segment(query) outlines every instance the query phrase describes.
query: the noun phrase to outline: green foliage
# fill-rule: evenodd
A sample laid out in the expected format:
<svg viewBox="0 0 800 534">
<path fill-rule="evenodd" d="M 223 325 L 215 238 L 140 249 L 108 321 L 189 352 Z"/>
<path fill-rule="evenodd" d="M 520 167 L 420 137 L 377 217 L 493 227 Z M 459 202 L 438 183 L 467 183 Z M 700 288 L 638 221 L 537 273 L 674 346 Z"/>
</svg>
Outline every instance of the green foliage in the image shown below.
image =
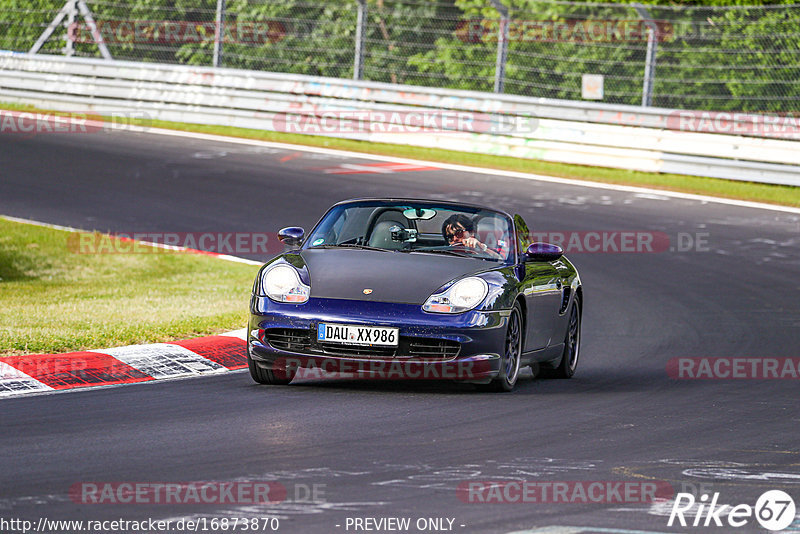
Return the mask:
<svg viewBox="0 0 800 534">
<path fill-rule="evenodd" d="M 795 5 L 744 5 L 747 0 L 651 0 L 646 6 L 659 27 L 653 105 L 665 107 L 754 111 L 800 112 L 800 9 Z M 505 93 L 564 99 L 580 99 L 582 74 L 603 74 L 605 81 L 605 102 L 640 104 L 647 46 L 646 28 L 631 4 L 609 4 L 601 0 L 575 3 L 540 0 L 502 0 L 510 11 L 509 42 L 506 67 Z M 369 0 L 364 47 L 364 80 L 486 91 L 492 91 L 500 30 L 500 15 L 488 0 Z M 228 0 L 221 66 L 346 78 L 352 78 L 358 2 L 354 0 Z M 107 44 L 114 58 L 198 65 L 212 64 L 216 0 L 89 0 L 89 5 L 102 29 L 108 34 Z M 0 49 L 27 51 L 63 4 L 62 0 L 0 0 Z M 86 30 L 81 41 L 74 44 L 75 55 L 100 56 Z M 45 46 L 43 52 L 61 54 L 67 29 L 61 27 Z M 168 22 L 178 23 L 180 38 L 169 38 Z M 136 29 L 119 25 L 125 22 L 138 22 Z"/>
<path fill-rule="evenodd" d="M 28 51 L 32 47 L 38 37 L 47 26 L 63 3 L 58 0 L 0 0 L 0 50 Z M 42 49 L 42 53 L 60 53 L 60 49 L 64 44 L 63 40 L 59 42 L 54 40 L 50 42 Z"/>
</svg>

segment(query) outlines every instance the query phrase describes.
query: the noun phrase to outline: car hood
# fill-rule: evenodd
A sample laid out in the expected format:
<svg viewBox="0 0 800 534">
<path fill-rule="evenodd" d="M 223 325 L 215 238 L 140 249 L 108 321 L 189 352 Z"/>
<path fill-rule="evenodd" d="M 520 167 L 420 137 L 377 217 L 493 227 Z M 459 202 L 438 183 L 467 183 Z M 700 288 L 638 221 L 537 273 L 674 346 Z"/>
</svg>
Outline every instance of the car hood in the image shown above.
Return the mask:
<svg viewBox="0 0 800 534">
<path fill-rule="evenodd" d="M 307 267 L 311 281 L 311 296 L 321 298 L 352 299 L 398 303 L 423 304 L 432 293 L 451 280 L 466 275 L 491 268 L 493 264 L 479 259 L 442 255 L 354 249 L 306 249 L 300 253 Z M 364 289 L 372 289 L 371 293 L 365 294 Z"/>
</svg>

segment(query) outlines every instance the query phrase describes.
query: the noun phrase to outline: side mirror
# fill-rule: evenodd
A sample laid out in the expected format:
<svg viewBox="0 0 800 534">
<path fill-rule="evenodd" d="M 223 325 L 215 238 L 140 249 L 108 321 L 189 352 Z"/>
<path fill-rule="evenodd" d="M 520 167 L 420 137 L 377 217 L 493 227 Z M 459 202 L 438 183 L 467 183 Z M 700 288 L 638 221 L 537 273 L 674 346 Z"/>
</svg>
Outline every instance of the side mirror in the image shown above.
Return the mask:
<svg viewBox="0 0 800 534">
<path fill-rule="evenodd" d="M 559 259 L 563 254 L 563 249 L 559 246 L 553 244 L 541 242 L 537 242 L 530 245 L 527 249 L 525 255 L 525 261 L 542 261 L 547 262 Z"/>
<path fill-rule="evenodd" d="M 278 233 L 278 239 L 284 244 L 290 246 L 298 246 L 302 241 L 304 237 L 304 229 L 300 227 L 289 227 L 281 229 Z"/>
</svg>

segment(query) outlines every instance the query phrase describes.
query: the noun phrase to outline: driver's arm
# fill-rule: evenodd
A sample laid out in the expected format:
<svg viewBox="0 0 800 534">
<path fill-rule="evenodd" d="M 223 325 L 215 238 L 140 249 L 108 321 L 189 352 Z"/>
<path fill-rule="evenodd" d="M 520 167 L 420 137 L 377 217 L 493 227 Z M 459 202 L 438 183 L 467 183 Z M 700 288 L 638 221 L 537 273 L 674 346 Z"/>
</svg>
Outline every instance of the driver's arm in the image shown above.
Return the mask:
<svg viewBox="0 0 800 534">
<path fill-rule="evenodd" d="M 481 242 L 475 237 L 471 237 L 463 241 L 465 245 L 472 248 L 478 249 L 496 258 L 502 259 L 502 255 L 498 252 L 490 248 L 485 244 Z"/>
</svg>

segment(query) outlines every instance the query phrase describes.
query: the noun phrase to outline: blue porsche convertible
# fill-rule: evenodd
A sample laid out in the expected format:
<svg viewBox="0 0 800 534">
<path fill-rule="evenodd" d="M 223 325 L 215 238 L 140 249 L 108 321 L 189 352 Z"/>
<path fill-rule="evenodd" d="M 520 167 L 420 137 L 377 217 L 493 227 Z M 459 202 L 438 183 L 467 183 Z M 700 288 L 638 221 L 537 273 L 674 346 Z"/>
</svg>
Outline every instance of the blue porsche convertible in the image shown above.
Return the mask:
<svg viewBox="0 0 800 534">
<path fill-rule="evenodd" d="M 399 199 L 355 199 L 335 204 L 308 234 L 300 227 L 282 228 L 278 237 L 289 249 L 261 267 L 253 285 L 248 332 L 248 363 L 252 379 L 261 384 L 289 384 L 301 368 L 368 378 L 399 379 L 451 379 L 473 383 L 494 391 L 512 391 L 522 366 L 535 366 L 543 376 L 569 378 L 576 372 L 580 351 L 583 293 L 579 274 L 557 245 L 529 242 L 529 230 L 522 217 L 474 205 L 439 201 Z"/>
</svg>

